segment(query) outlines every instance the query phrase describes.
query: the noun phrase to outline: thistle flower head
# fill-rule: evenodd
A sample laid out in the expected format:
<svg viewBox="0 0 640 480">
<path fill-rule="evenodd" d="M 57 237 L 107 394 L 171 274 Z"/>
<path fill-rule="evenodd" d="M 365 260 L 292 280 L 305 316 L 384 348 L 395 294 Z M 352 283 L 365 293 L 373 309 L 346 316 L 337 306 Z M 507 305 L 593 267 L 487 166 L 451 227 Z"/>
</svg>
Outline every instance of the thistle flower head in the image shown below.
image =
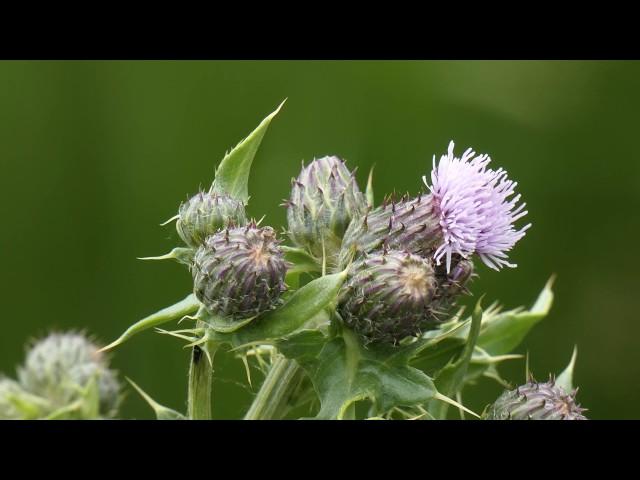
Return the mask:
<svg viewBox="0 0 640 480">
<path fill-rule="evenodd" d="M 48 400 L 55 407 L 60 408 L 68 405 L 78 398 L 82 391 L 93 378 L 97 382 L 101 416 L 114 414 L 120 399 L 120 385 L 114 371 L 109 369 L 104 355 L 99 352 L 99 347 L 81 333 L 69 333 L 53 333 L 38 341 L 28 350 L 24 365 L 18 369 L 18 377 L 25 390 Z"/>
<path fill-rule="evenodd" d="M 454 146 L 453 140 L 449 145 L 448 153 L 442 156 L 437 166 L 434 157 L 430 186 L 424 176 L 423 180 L 431 192 L 442 232 L 443 242 L 435 252 L 434 257 L 438 263 L 445 257 L 448 271 L 454 252 L 466 257 L 476 252 L 485 264 L 491 268 L 498 270 L 504 266 L 515 267 L 516 265 L 509 263 L 507 253 L 517 241 L 523 237 L 530 224 L 518 230 L 513 226 L 515 222 L 527 214 L 524 203 L 518 204 L 521 195 L 514 193 L 517 183 L 508 179 L 507 172 L 502 169 L 492 170 L 487 167 L 491 160 L 487 154 L 478 155 L 469 147 L 460 158 L 455 157 L 453 152 Z"/>
<path fill-rule="evenodd" d="M 364 256 L 352 264 L 339 301 L 338 311 L 346 325 L 354 330 L 368 343 L 396 343 L 408 336 L 418 335 L 422 330 L 432 328 L 436 323 L 429 306 L 437 290 L 435 273 L 430 260 L 403 251 L 391 250 Z"/>
<path fill-rule="evenodd" d="M 227 226 L 241 226 L 246 223 L 244 203 L 226 195 L 208 192 L 200 192 L 180 205 L 176 227 L 177 232 L 186 244 L 195 248 L 203 243 L 206 237 Z"/>
<path fill-rule="evenodd" d="M 286 201 L 289 236 L 295 244 L 305 249 L 317 258 L 322 258 L 323 250 L 330 265 L 334 263 L 344 234 L 352 218 L 362 215 L 366 209 L 366 201 L 358 186 L 353 173 L 348 170 L 344 161 L 335 156 L 327 156 L 315 160 L 302 169 L 298 177 L 292 180 L 292 185 L 290 199 Z"/>
<path fill-rule="evenodd" d="M 281 303 L 280 296 L 286 289 L 284 281 L 287 265 L 274 230 L 270 227 L 257 227 L 254 222 L 244 227 L 228 228 L 208 237 L 205 242 L 196 252 L 192 269 L 195 295 L 210 312 L 236 319 L 248 318 L 274 308 Z"/>
<path fill-rule="evenodd" d="M 575 400 L 577 389 L 569 394 L 552 379 L 544 383 L 539 383 L 532 379 L 528 383 L 510 391 L 505 391 L 487 411 L 485 418 L 491 420 L 584 420 L 587 418 L 582 414 L 585 410 L 578 405 Z"/>
</svg>

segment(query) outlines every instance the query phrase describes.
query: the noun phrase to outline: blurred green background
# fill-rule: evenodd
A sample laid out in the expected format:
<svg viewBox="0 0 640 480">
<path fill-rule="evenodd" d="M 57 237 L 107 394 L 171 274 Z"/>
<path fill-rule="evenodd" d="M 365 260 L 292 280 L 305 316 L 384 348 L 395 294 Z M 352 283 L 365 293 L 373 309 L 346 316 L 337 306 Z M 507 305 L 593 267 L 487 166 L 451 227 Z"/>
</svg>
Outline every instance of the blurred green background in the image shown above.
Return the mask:
<svg viewBox="0 0 640 480">
<path fill-rule="evenodd" d="M 519 267 L 496 273 L 482 266 L 471 290 L 510 307 L 531 304 L 551 274 L 556 273 L 556 300 L 550 316 L 535 328 L 519 351 L 530 353 L 532 370 L 540 377 L 563 369 L 578 343 L 577 383 L 582 387 L 578 397 L 591 418 L 640 418 L 640 326 L 637 315 L 640 258 L 636 244 L 640 229 L 640 164 L 637 153 L 640 62 L 478 61 L 354 61 L 38 62 L 0 62 L 0 202 L 3 226 L 0 240 L 2 319 L 0 334 L 0 370 L 12 375 L 24 352 L 24 342 L 51 329 L 85 328 L 105 342 L 114 339 L 132 322 L 187 295 L 192 285 L 186 268 L 170 262 L 141 262 L 135 257 L 164 254 L 179 243 L 173 226 L 162 227 L 158 224 L 175 214 L 180 201 L 212 181 L 215 164 L 287 96 L 288 101 L 272 124 L 255 161 L 250 184 L 250 213 L 277 227 L 284 225 L 286 212 L 279 206 L 302 160 L 335 153 L 356 167 L 362 186 L 374 163 L 376 200 L 392 190 L 417 192 L 435 154 L 443 154 L 451 138 L 459 154 L 468 146 L 488 154 L 518 182 L 533 226 L 511 255 Z M 147 332 L 116 349 L 112 364 L 162 403 L 177 409 L 185 408 L 188 353 L 178 340 Z M 250 403 L 241 362 L 223 354 L 216 373 L 214 417 L 238 418 Z M 468 390 L 464 400 L 479 411 L 501 391 L 488 381 L 484 386 Z M 121 414 L 125 418 L 153 418 L 147 405 L 130 389 Z M 524 363 L 517 360 L 501 371 L 513 382 L 523 381 Z"/>
</svg>

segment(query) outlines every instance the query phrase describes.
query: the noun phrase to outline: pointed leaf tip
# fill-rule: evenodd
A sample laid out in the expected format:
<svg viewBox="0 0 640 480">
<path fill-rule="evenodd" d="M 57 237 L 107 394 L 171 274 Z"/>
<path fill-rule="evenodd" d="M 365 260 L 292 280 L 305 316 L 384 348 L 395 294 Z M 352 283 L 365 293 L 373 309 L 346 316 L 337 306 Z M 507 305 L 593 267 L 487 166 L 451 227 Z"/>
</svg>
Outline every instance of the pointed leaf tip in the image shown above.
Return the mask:
<svg viewBox="0 0 640 480">
<path fill-rule="evenodd" d="M 286 101 L 286 98 L 280 105 L 259 124 L 257 128 L 238 144 L 229 152 L 225 156 L 217 168 L 215 178 L 211 188 L 213 192 L 226 194 L 236 198 L 246 203 L 249 199 L 248 190 L 248 180 L 251 167 L 254 158 L 271 121 L 278 113 Z"/>
<path fill-rule="evenodd" d="M 556 380 L 556 384 L 563 388 L 567 393 L 571 393 L 574 389 L 573 376 L 578 350 L 576 345 L 573 350 L 572 356 L 569 363 L 563 372 L 558 376 Z"/>
</svg>

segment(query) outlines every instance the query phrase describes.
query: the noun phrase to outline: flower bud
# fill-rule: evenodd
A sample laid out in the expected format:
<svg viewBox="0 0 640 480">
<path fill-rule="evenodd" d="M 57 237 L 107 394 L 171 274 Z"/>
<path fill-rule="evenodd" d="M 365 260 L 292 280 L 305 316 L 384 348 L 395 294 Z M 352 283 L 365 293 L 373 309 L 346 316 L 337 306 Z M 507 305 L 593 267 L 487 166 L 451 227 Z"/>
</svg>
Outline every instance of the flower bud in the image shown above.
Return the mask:
<svg viewBox="0 0 640 480">
<path fill-rule="evenodd" d="M 576 390 L 569 394 L 552 379 L 545 383 L 539 383 L 533 380 L 513 390 L 504 392 L 489 409 L 485 415 L 485 419 L 492 420 L 586 420 L 586 417 L 582 414 L 585 410 L 578 405 L 575 400 Z"/>
<path fill-rule="evenodd" d="M 23 391 L 18 383 L 10 379 L 2 377 L 0 380 L 0 420 L 5 420 L 20 419 L 24 417 L 16 406 L 14 399 L 22 395 Z"/>
<path fill-rule="evenodd" d="M 205 192 L 200 192 L 187 201 L 180 205 L 176 229 L 183 241 L 188 245 L 195 248 L 201 245 L 207 237 L 222 228 L 229 226 L 241 226 L 246 223 L 244 203 L 229 196 Z"/>
<path fill-rule="evenodd" d="M 365 343 L 396 343 L 406 337 L 419 335 L 422 330 L 433 328 L 438 323 L 431 310 L 431 303 L 437 290 L 437 281 L 431 261 L 406 252 L 391 250 L 362 257 L 351 265 L 339 302 L 338 311 L 346 325 L 354 330 L 364 339 Z"/>
<path fill-rule="evenodd" d="M 406 251 L 426 258 L 431 257 L 442 240 L 442 235 L 435 210 L 429 196 L 420 195 L 414 198 L 402 197 L 398 202 L 392 197 L 386 198 L 383 204 L 360 218 L 353 220 L 345 233 L 339 259 L 339 265 L 344 269 L 354 257 L 385 248 Z"/>
<path fill-rule="evenodd" d="M 98 385 L 100 414 L 106 416 L 114 414 L 120 400 L 120 386 L 114 371 L 109 369 L 104 355 L 98 351 L 99 347 L 83 335 L 78 333 L 53 333 L 34 344 L 27 354 L 24 365 L 18 369 L 18 377 L 22 386 L 30 393 L 47 399 L 54 409 L 69 405 L 81 396 L 81 391 L 94 377 Z"/>
<path fill-rule="evenodd" d="M 286 202 L 289 235 L 293 243 L 306 250 L 318 259 L 323 257 L 323 242 L 328 265 L 335 264 L 344 233 L 352 219 L 361 216 L 367 210 L 366 199 L 359 189 L 354 174 L 347 169 L 344 161 L 334 156 L 326 156 L 312 162 L 302 169 L 297 179 L 292 180 L 291 198 Z"/>
<path fill-rule="evenodd" d="M 228 228 L 208 237 L 205 242 L 196 252 L 192 272 L 194 280 L 194 292 L 199 301 L 211 312 L 236 319 L 245 319 L 274 308 L 281 303 L 280 296 L 287 289 L 284 282 L 287 266 L 274 230 L 270 227 L 259 228 L 253 223 L 244 227 Z"/>
</svg>

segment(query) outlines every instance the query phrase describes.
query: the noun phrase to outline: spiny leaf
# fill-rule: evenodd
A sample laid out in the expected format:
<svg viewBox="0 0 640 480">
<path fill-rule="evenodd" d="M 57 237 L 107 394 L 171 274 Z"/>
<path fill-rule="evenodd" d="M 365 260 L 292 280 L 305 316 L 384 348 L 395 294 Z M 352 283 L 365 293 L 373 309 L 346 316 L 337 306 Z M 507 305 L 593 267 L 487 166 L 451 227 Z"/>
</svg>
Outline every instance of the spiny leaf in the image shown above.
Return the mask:
<svg viewBox="0 0 640 480">
<path fill-rule="evenodd" d="M 131 326 L 116 340 L 99 351 L 105 351 L 110 350 L 123 343 L 135 335 L 143 331 L 160 325 L 173 320 L 178 319 L 195 311 L 199 308 L 200 304 L 194 295 L 190 293 L 187 297 L 173 305 L 165 308 L 137 322 Z"/>
<path fill-rule="evenodd" d="M 139 260 L 166 260 L 168 259 L 175 260 L 179 263 L 187 265 L 191 265 L 195 253 L 193 249 L 189 248 L 176 247 L 168 253 L 164 255 L 159 256 L 143 257 L 138 257 Z"/>
<path fill-rule="evenodd" d="M 286 98 L 278 107 L 278 108 L 264 119 L 254 131 L 229 152 L 225 156 L 216 171 L 215 178 L 210 191 L 220 194 L 224 193 L 240 200 L 246 203 L 249 199 L 248 190 L 248 179 L 252 162 L 271 121 L 279 111 L 286 100 Z"/>
<path fill-rule="evenodd" d="M 440 371 L 435 379 L 435 384 L 439 392 L 450 397 L 454 396 L 460 393 L 463 386 L 468 369 L 479 335 L 483 315 L 480 298 L 476 305 L 472 316 L 472 320 L 467 340 L 462 352 L 458 359 L 450 362 Z M 442 402 L 435 405 L 433 401 L 429 410 L 431 414 L 438 418 L 442 419 L 446 418 L 447 404 Z"/>
<path fill-rule="evenodd" d="M 125 377 L 126 379 L 142 397 L 150 406 L 154 411 L 158 420 L 185 420 L 186 418 L 184 415 L 170 408 L 166 407 L 162 405 L 157 402 L 151 397 L 134 382 L 130 378 Z"/>
<path fill-rule="evenodd" d="M 574 390 L 573 378 L 573 374 L 577 357 L 577 346 L 574 346 L 574 348 L 571 359 L 568 365 L 560 375 L 556 378 L 556 384 L 564 389 L 566 393 L 570 393 Z"/>
<path fill-rule="evenodd" d="M 263 340 L 281 338 L 304 326 L 310 320 L 335 302 L 348 272 L 344 271 L 339 273 L 323 276 L 310 282 L 295 292 L 284 305 L 259 317 L 244 328 L 235 332 L 232 340 L 222 334 L 217 334 L 215 338 L 222 340 L 231 340 L 234 345 L 238 345 Z"/>
<path fill-rule="evenodd" d="M 362 347 L 353 333 L 344 329 L 343 335 L 329 340 L 318 332 L 304 331 L 280 341 L 278 345 L 282 353 L 297 360 L 309 376 L 320 399 L 321 408 L 317 418 L 330 419 L 346 419 L 354 403 L 360 400 L 369 399 L 373 402 L 377 414 L 385 412 L 395 406 L 422 404 L 435 396 L 437 392 L 430 378 L 421 371 L 411 367 L 387 361 L 388 357 L 385 351 Z"/>
</svg>

